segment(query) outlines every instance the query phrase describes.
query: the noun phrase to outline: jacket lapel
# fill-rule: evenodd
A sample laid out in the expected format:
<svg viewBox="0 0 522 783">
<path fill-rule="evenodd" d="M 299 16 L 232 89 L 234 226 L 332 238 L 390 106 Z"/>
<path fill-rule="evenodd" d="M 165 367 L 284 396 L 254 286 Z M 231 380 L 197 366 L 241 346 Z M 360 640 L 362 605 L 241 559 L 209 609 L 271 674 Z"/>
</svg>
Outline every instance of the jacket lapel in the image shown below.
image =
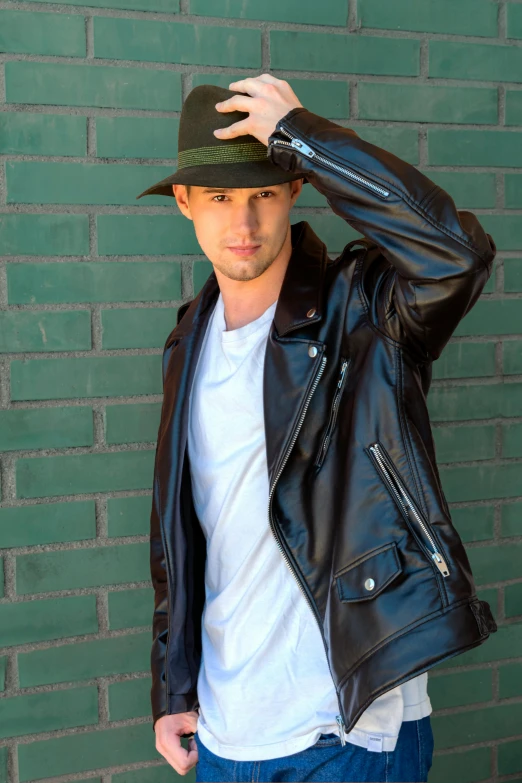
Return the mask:
<svg viewBox="0 0 522 783">
<path fill-rule="evenodd" d="M 291 226 L 293 248 L 278 300 L 267 342 L 264 364 L 263 385 L 263 400 L 268 474 L 270 485 L 275 481 L 277 473 L 301 417 L 315 377 L 319 371 L 325 348 L 324 343 L 316 339 L 316 329 L 303 333 L 299 327 L 308 327 L 322 319 L 324 273 L 328 259 L 326 247 L 305 220 Z M 311 357 L 307 351 L 311 345 L 317 348 L 317 356 Z M 298 335 L 287 335 L 298 328 Z"/>
</svg>

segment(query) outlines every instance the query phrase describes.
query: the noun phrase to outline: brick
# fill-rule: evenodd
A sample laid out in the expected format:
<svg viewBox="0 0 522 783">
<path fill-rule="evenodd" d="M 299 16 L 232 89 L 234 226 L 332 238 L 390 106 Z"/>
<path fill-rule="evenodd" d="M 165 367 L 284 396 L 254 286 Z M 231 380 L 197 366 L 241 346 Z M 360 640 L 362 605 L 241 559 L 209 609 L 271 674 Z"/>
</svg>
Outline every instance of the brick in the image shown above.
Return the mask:
<svg viewBox="0 0 522 783">
<path fill-rule="evenodd" d="M 356 126 L 352 125 L 352 127 L 360 137 L 395 154 L 413 165 L 418 165 L 419 161 L 419 142 L 417 129 L 392 126 Z"/>
<path fill-rule="evenodd" d="M 484 426 L 476 425 L 454 427 L 434 427 L 433 432 L 435 443 L 438 463 L 447 463 L 471 460 L 492 459 L 495 455 L 495 435 L 496 429 L 494 425 Z"/>
<path fill-rule="evenodd" d="M 182 215 L 150 215 L 146 214 L 118 215 L 107 215 L 103 214 L 97 216 L 98 233 L 98 253 L 102 255 L 155 255 L 198 254 L 202 252 L 197 240 L 192 223 Z"/>
<path fill-rule="evenodd" d="M 507 299 L 499 300 L 479 300 L 468 314 L 461 321 L 454 333 L 455 336 L 495 335 L 513 334 L 522 332 L 522 313 L 518 300 Z"/>
<path fill-rule="evenodd" d="M 516 383 L 494 383 L 485 385 L 462 385 L 455 387 L 432 387 L 428 396 L 428 410 L 432 421 L 459 421 L 473 419 L 482 419 L 500 416 L 505 417 L 522 416 L 522 384 Z"/>
<path fill-rule="evenodd" d="M 503 264 L 504 290 L 507 293 L 514 293 L 522 291 L 522 258 L 520 259 L 504 259 Z"/>
<path fill-rule="evenodd" d="M 522 615 L 522 583 L 507 585 L 504 592 L 505 596 L 505 614 L 507 618 Z M 517 573 L 515 578 L 520 576 L 520 573 Z"/>
<path fill-rule="evenodd" d="M 150 697 L 151 685 L 151 677 L 142 678 L 123 681 L 111 684 L 108 689 L 109 695 L 109 714 L 110 720 L 116 721 L 148 716 L 151 711 Z"/>
<path fill-rule="evenodd" d="M 192 270 L 194 292 L 194 296 L 197 295 L 213 270 L 213 266 L 211 262 L 207 260 L 202 260 L 200 261 L 195 261 L 193 265 Z"/>
<path fill-rule="evenodd" d="M 520 739 L 514 741 L 501 743 L 498 748 L 498 770 L 500 775 L 510 775 L 518 772 L 522 772 L 522 759 L 520 753 Z M 511 779 L 512 783 L 521 783 L 518 781 Z M 513 735 L 513 727 L 509 733 Z"/>
<path fill-rule="evenodd" d="M 477 343 L 460 341 L 447 344 L 438 360 L 433 363 L 433 379 L 452 378 L 481 377 L 495 374 L 495 342 Z M 457 330 L 453 332 L 456 336 Z"/>
<path fill-rule="evenodd" d="M 149 722 L 129 726 L 70 734 L 62 737 L 21 744 L 18 747 L 19 779 L 21 783 L 25 783 L 40 777 L 51 777 L 84 772 L 94 769 L 131 764 L 153 760 L 158 762 L 160 755 L 151 739 L 151 726 Z M 123 649 L 121 655 L 126 656 Z"/>
<path fill-rule="evenodd" d="M 139 489 L 151 488 L 154 450 L 139 450 L 135 451 L 116 452 L 46 457 L 22 458 L 17 461 L 16 466 L 17 498 L 26 498 Z"/>
<path fill-rule="evenodd" d="M 35 409 L 13 409 L 0 411 L 0 451 L 24 449 L 61 448 L 79 446 L 88 446 L 93 444 L 93 420 L 91 407 L 70 407 Z"/>
<path fill-rule="evenodd" d="M 519 252 L 522 245 L 522 223 L 518 215 L 496 215 L 486 214 L 480 216 L 480 222 L 485 231 L 491 234 L 495 241 L 498 251 L 508 250 L 513 250 Z"/>
<path fill-rule="evenodd" d="M 19 547 L 92 539 L 96 536 L 96 527 L 95 504 L 93 500 L 68 503 L 43 503 L 0 508 L 0 548 Z"/>
<path fill-rule="evenodd" d="M 491 762 L 491 747 L 483 747 L 468 751 L 460 751 L 456 753 L 434 754 L 433 763 L 429 773 L 430 783 L 444 783 L 449 780 L 457 780 L 461 783 L 476 783 L 490 778 Z"/>
<path fill-rule="evenodd" d="M 494 173 L 443 172 L 425 168 L 422 172 L 450 194 L 459 208 L 473 209 L 482 208 L 494 208 L 496 204 L 496 179 Z M 485 293 L 488 287 L 483 287 Z"/>
<path fill-rule="evenodd" d="M 7 667 L 7 656 L 0 656 L 0 692 L 3 692 L 5 689 L 5 682 Z M 0 781 L 1 779 L 1 772 L 0 774 Z"/>
<path fill-rule="evenodd" d="M 464 543 L 483 540 L 493 539 L 494 535 L 494 514 L 495 510 L 493 505 L 474 506 L 455 508 L 450 509 L 452 520 Z"/>
<path fill-rule="evenodd" d="M 520 125 L 522 122 L 522 92 L 520 91 L 506 89 L 506 125 Z"/>
<path fill-rule="evenodd" d="M 181 109 L 181 74 L 171 71 L 92 65 L 77 65 L 28 61 L 10 61 L 5 64 L 6 98 L 7 103 L 49 104 L 71 106 L 91 106 L 130 109 L 142 109 L 168 111 L 177 111 Z"/>
<path fill-rule="evenodd" d="M 522 132 L 515 131 L 433 129 L 428 129 L 428 157 L 430 165 L 457 166 L 482 166 L 513 167 L 522 166 Z"/>
<path fill-rule="evenodd" d="M 507 11 L 507 38 L 515 38 L 522 39 L 522 8 L 518 5 L 514 3 L 509 3 L 506 5 Z"/>
<path fill-rule="evenodd" d="M 91 316 L 88 310 L 55 312 L 43 311 L 27 311 L 13 310 L 0 313 L 0 351 L 5 353 L 10 352 L 23 352 L 85 350 L 91 348 Z"/>
<path fill-rule="evenodd" d="M 516 578 L 520 576 L 520 560 L 522 553 L 522 542 L 499 545 L 494 545 L 475 547 L 467 550 L 476 582 L 479 584 Z"/>
<path fill-rule="evenodd" d="M 495 498 L 513 497 L 520 494 L 520 489 L 522 478 L 522 463 L 508 463 L 499 465 L 487 464 L 465 467 L 452 466 L 440 469 L 441 479 L 448 502 L 483 500 Z"/>
<path fill-rule="evenodd" d="M 106 406 L 106 440 L 108 444 L 156 442 L 160 420 L 161 404 L 157 403 L 135 403 L 131 404 Z"/>
<path fill-rule="evenodd" d="M 513 663 L 502 666 L 499 666 L 499 699 L 508 698 L 516 696 L 522 696 L 522 663 Z"/>
<path fill-rule="evenodd" d="M 169 763 L 160 766 L 156 765 L 145 768 L 136 769 L 117 774 L 112 774 L 112 783 L 172 783 L 172 768 Z M 187 740 L 183 739 L 181 741 L 183 747 L 186 747 Z"/>
<path fill-rule="evenodd" d="M 154 592 L 152 588 L 136 588 L 138 589 L 127 590 L 109 591 L 108 595 L 109 609 L 109 626 L 111 630 L 119 630 L 151 625 L 154 606 Z"/>
<path fill-rule="evenodd" d="M 20 154 L 35 155 L 84 156 L 86 152 L 87 117 L 27 112 L 4 111 L 0 115 L 0 153 L 16 155 Z"/>
<path fill-rule="evenodd" d="M 151 308 L 129 308 L 107 309 L 101 311 L 102 327 L 102 349 L 133 348 L 162 348 L 169 334 L 176 325 L 176 319 L 177 307 L 157 307 Z"/>
<path fill-rule="evenodd" d="M 98 695 L 96 686 L 62 689 L 58 691 L 29 694 L 8 698 L 2 700 L 2 710 L 0 714 L 0 737 L 10 737 L 29 734 L 67 729 L 72 727 L 92 725 L 98 723 Z"/>
<path fill-rule="evenodd" d="M 23 361 L 14 360 L 11 364 L 11 395 L 13 400 L 36 400 L 93 397 L 162 394 L 161 354 L 137 356 L 119 356 L 52 359 L 31 359 Z"/>
<path fill-rule="evenodd" d="M 522 186 L 522 175 L 514 174 L 506 174 L 504 178 L 505 182 L 505 205 L 507 208 L 516 209 L 522 207 L 522 197 L 520 193 Z"/>
<path fill-rule="evenodd" d="M 0 51 L 14 53 L 71 56 L 84 57 L 86 53 L 85 22 L 83 16 L 51 13 L 35 13 L 23 11 L 5 10 L 0 10 Z"/>
<path fill-rule="evenodd" d="M 277 30 L 270 30 L 271 68 L 303 71 L 313 71 L 358 74 L 415 76 L 419 74 L 419 41 L 405 38 L 397 39 L 383 37 L 357 36 L 341 34 Z"/>
<path fill-rule="evenodd" d="M 507 425 L 502 425 L 502 457 L 518 457 L 522 456 L 522 423 L 511 423 Z"/>
<path fill-rule="evenodd" d="M 445 709 L 483 702 L 492 700 L 493 696 L 492 681 L 492 669 L 479 669 L 449 674 L 428 677 L 428 693 L 434 710 Z"/>
<path fill-rule="evenodd" d="M 2 647 L 53 640 L 85 634 L 96 633 L 98 629 L 95 594 L 47 599 L 22 601 L 0 604 L 0 642 Z"/>
<path fill-rule="evenodd" d="M 7 779 L 8 771 L 8 746 L 4 746 L 0 748 L 0 783 L 8 783 L 8 777 Z"/>
<path fill-rule="evenodd" d="M 501 508 L 501 536 L 522 536 L 522 502 L 504 503 Z"/>
<path fill-rule="evenodd" d="M 354 229 L 344 220 L 330 211 L 321 214 L 317 213 L 302 213 L 291 222 L 298 222 L 301 220 L 306 220 L 315 232 L 324 242 L 331 253 L 341 252 L 348 242 L 355 238 L 360 237 L 360 233 Z"/>
<path fill-rule="evenodd" d="M 199 25 L 166 21 L 156 22 L 143 19 L 130 19 L 102 16 L 94 18 L 94 57 L 115 59 L 148 61 L 168 63 L 248 68 L 259 68 L 261 64 L 261 31 L 253 28 L 237 28 L 229 26 Z"/>
<path fill-rule="evenodd" d="M 107 502 L 108 520 L 108 536 L 123 536 L 146 535 L 149 533 L 152 498 L 150 494 L 137 496 L 125 497 L 109 498 Z"/>
<path fill-rule="evenodd" d="M 101 164 L 19 161 L 6 161 L 7 203 L 106 204 L 135 204 L 136 196 L 154 182 L 163 179 L 171 173 L 171 167 L 148 166 L 126 164 Z M 155 203 L 172 204 L 172 199 L 166 196 L 156 197 Z"/>
<path fill-rule="evenodd" d="M 350 85 L 343 81 L 324 80 L 313 78 L 304 79 L 300 78 L 285 77 L 285 81 L 289 83 L 303 105 L 322 116 L 333 119 L 338 119 L 350 117 L 349 101 Z M 228 88 L 230 83 L 245 78 L 244 73 L 213 73 L 197 72 L 192 75 L 192 83 L 193 87 L 203 83 L 216 85 Z"/>
<path fill-rule="evenodd" d="M 495 44 L 481 44 L 436 40 L 430 40 L 429 45 L 429 76 L 439 78 L 460 78 L 464 72 L 467 80 L 479 80 L 517 82 L 522 81 L 522 77 L 517 78 L 522 72 L 522 50 L 518 47 Z"/>
<path fill-rule="evenodd" d="M 391 4 L 384 4 L 379 0 L 359 0 L 357 7 L 357 26 L 363 28 L 416 31 L 424 33 L 445 33 L 459 35 L 494 37 L 498 35 L 497 12 L 497 5 L 487 0 L 465 0 L 456 5 L 450 0 L 431 0 L 413 4 L 406 0 L 396 0 Z"/>
<path fill-rule="evenodd" d="M 149 262 L 110 262 L 10 263 L 7 267 L 7 282 L 8 300 L 10 304 L 48 304 L 112 302 L 138 302 L 175 300 L 181 298 L 181 267 L 179 263 L 170 261 L 153 261 Z"/>
<path fill-rule="evenodd" d="M 139 10 L 151 12 L 179 13 L 179 0 L 65 0 L 67 5 L 117 9 L 128 10 Z M 54 3 L 56 0 L 32 0 L 33 2 L 48 3 Z"/>
<path fill-rule="evenodd" d="M 80 681 L 100 677 L 139 672 L 149 672 L 150 642 L 150 631 L 137 634 L 130 634 L 63 645 L 18 654 L 20 686 L 24 688 L 57 683 Z"/>
<path fill-rule="evenodd" d="M 179 118 L 148 117 L 96 117 L 96 151 L 98 157 L 121 158 L 152 158 L 173 159 L 177 158 L 178 147 Z"/>
<path fill-rule="evenodd" d="M 503 345 L 503 372 L 506 374 L 518 374 L 522 372 L 522 340 L 517 339 L 513 340 L 505 341 Z"/>
<path fill-rule="evenodd" d="M 17 556 L 17 594 L 22 594 L 47 592 L 147 580 L 150 578 L 146 553 L 146 545 L 142 543 L 129 543 L 131 544 L 80 548 L 68 550 L 42 552 Z"/>
<path fill-rule="evenodd" d="M 230 0 L 223 4 L 217 4 L 211 0 L 191 0 L 189 13 L 231 19 L 265 20 L 269 21 L 321 25 L 345 26 L 347 22 L 347 9 L 344 4 L 340 4 L 334 0 L 326 0 L 321 5 L 315 4 L 304 4 L 298 0 L 287 0 L 284 4 L 276 0 L 267 0 L 262 4 L 252 0 Z"/>
<path fill-rule="evenodd" d="M 63 256 L 84 255 L 89 252 L 89 235 L 88 216 L 79 214 L 5 214 L 0 214 L 0 245 L 3 255 L 27 255 L 50 256 L 59 255 Z"/>
<path fill-rule="evenodd" d="M 370 119 L 427 122 L 496 124 L 498 118 L 497 101 L 497 88 L 458 87 L 438 85 L 434 86 L 423 84 L 402 84 L 367 82 L 362 82 L 358 85 L 359 119 Z"/>
<path fill-rule="evenodd" d="M 433 716 L 432 722 L 436 745 L 437 749 L 443 749 L 497 739 L 501 739 L 514 733 L 513 726 L 520 726 L 522 715 L 522 704 L 505 704 L 507 705 L 485 707 L 481 709 L 467 710 L 463 712 L 441 716 Z"/>
</svg>

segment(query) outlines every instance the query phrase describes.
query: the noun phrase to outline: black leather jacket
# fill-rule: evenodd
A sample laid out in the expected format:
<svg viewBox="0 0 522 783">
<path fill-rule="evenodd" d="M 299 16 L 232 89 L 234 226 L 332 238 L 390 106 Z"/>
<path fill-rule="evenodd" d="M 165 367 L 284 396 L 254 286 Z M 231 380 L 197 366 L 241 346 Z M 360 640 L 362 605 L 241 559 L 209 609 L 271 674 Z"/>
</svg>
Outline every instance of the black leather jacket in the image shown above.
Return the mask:
<svg viewBox="0 0 522 783">
<path fill-rule="evenodd" d="M 293 249 L 267 341 L 263 387 L 267 458 L 270 486 L 267 523 L 319 626 L 339 703 L 339 724 L 348 732 L 376 697 L 440 662 L 483 643 L 497 627 L 488 602 L 478 599 L 468 557 L 451 517 L 440 481 L 426 403 L 433 360 L 437 359 L 459 321 L 476 302 L 491 272 L 496 246 L 473 213 L 457 209 L 451 196 L 413 166 L 359 137 L 355 132 L 300 107 L 286 113 L 269 139 L 267 156 L 284 170 L 299 173 L 325 195 L 332 210 L 364 236 L 347 244 L 335 261 L 306 220 L 291 226 Z M 204 332 L 220 289 L 213 271 L 196 297 L 178 309 L 178 323 L 166 340 L 163 358 L 164 397 L 156 454 L 150 544 L 152 578 L 155 594 L 151 663 L 153 728 L 159 716 L 198 709 L 197 681 L 201 658 L 201 618 L 205 597 L 206 542 L 193 506 L 187 446 L 188 396 Z"/>
</svg>

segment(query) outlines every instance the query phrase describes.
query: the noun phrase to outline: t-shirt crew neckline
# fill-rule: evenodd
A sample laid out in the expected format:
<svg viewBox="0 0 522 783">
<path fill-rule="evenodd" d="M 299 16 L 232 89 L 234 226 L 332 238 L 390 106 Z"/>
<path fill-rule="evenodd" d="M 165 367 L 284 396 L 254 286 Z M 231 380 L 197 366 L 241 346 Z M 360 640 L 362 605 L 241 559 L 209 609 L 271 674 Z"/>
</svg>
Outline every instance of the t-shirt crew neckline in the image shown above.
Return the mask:
<svg viewBox="0 0 522 783">
<path fill-rule="evenodd" d="M 224 304 L 221 292 L 220 293 L 216 305 L 217 328 L 221 335 L 221 339 L 223 343 L 227 343 L 239 341 L 249 337 L 263 327 L 267 321 L 272 320 L 277 304 L 277 300 L 272 303 L 258 318 L 240 327 L 230 330 L 226 330 L 226 323 L 224 315 Z"/>
</svg>

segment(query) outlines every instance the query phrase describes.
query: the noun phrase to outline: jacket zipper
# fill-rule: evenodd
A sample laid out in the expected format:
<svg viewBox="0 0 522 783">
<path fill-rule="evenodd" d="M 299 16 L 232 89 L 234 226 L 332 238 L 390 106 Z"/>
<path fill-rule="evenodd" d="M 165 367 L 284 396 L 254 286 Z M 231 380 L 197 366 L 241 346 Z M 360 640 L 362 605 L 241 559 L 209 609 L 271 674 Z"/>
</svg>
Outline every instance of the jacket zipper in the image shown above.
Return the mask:
<svg viewBox="0 0 522 783">
<path fill-rule="evenodd" d="M 317 386 L 322 375 L 328 358 L 324 355 L 321 360 L 321 364 L 312 384 L 310 391 L 304 405 L 298 422 L 288 447 L 273 482 L 269 492 L 268 514 L 270 527 L 275 538 L 276 542 L 285 562 L 296 581 L 318 624 L 325 649 L 326 657 L 328 654 L 323 633 L 319 619 L 315 608 L 304 589 L 301 581 L 296 572 L 293 568 L 287 555 L 282 545 L 274 524 L 271 507 L 275 487 L 288 459 L 290 453 L 295 443 L 303 422 L 312 396 Z M 344 728 L 344 720 L 342 714 L 342 710 L 338 695 L 340 714 L 335 717 L 340 729 L 341 744 L 345 745 Z"/>
<path fill-rule="evenodd" d="M 381 186 L 350 169 L 336 163 L 316 152 L 307 144 L 287 131 L 281 123 L 276 128 L 292 140 L 289 142 L 282 140 L 274 140 L 271 144 L 287 146 L 297 150 L 305 155 L 309 158 L 315 159 L 329 167 L 369 189 L 383 199 L 389 198 L 390 192 Z"/>
<path fill-rule="evenodd" d="M 401 476 L 385 453 L 383 448 L 379 442 L 375 442 L 368 447 L 369 452 L 380 468 L 381 472 L 403 512 L 407 520 L 414 520 L 431 546 L 432 551 L 427 550 L 430 557 L 443 577 L 449 576 L 449 570 L 446 562 L 428 529 L 428 523 L 423 520 L 402 480 Z"/>
<path fill-rule="evenodd" d="M 338 405 L 344 385 L 348 364 L 348 360 L 344 359 L 342 361 L 340 373 L 331 407 L 329 420 L 325 434 L 323 438 L 319 452 L 314 464 L 317 467 L 321 467 L 325 457 L 337 417 Z"/>
</svg>

